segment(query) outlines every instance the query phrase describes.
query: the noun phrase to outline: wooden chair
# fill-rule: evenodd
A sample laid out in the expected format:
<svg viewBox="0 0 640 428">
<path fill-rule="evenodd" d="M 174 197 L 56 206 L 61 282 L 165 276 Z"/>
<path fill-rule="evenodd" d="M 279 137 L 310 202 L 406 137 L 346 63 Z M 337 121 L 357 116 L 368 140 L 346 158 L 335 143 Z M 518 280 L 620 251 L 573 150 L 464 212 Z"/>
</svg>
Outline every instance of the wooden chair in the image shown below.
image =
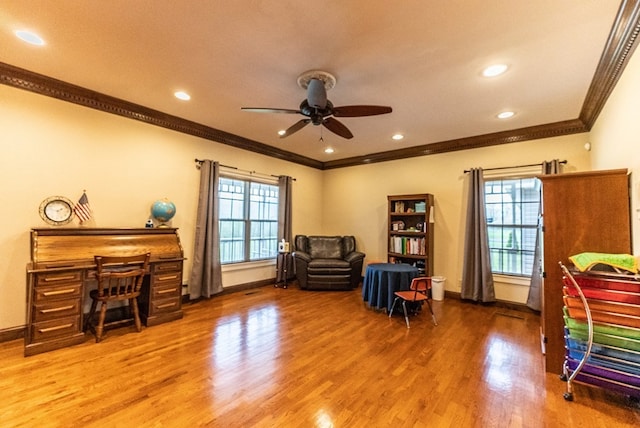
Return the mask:
<svg viewBox="0 0 640 428">
<path fill-rule="evenodd" d="M 131 256 L 94 256 L 97 268 L 96 275 L 98 288 L 89 292 L 92 300 L 92 305 L 84 326 L 84 331 L 90 328 L 95 335 L 97 343 L 101 341 L 105 326 L 119 324 L 129 321 L 134 320 L 137 331 L 142 331 L 137 299 L 140 294 L 144 277 L 148 270 L 150 253 Z M 108 301 L 129 301 L 129 318 L 112 322 L 105 323 Z M 93 320 L 99 302 L 101 303 L 99 319 L 94 328 Z"/>
<path fill-rule="evenodd" d="M 437 325 L 436 318 L 430 303 L 431 277 L 418 277 L 413 279 L 410 285 L 410 290 L 402 291 L 397 291 L 394 293 L 396 297 L 395 298 L 388 317 L 392 316 L 395 306 L 398 300 L 401 299 L 407 328 L 411 328 L 410 327 L 406 303 L 409 302 L 414 303 L 418 308 L 426 301 L 430 311 L 434 324 Z"/>
</svg>

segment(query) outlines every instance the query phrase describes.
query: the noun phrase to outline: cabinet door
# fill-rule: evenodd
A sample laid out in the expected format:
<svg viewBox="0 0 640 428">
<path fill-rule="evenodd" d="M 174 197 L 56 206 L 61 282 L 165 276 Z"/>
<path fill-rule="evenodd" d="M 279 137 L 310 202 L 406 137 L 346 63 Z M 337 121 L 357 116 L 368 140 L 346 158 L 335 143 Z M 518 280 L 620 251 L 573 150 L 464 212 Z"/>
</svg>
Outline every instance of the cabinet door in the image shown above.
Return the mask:
<svg viewBox="0 0 640 428">
<path fill-rule="evenodd" d="M 614 170 L 582 173 L 551 175 L 540 177 L 543 184 L 543 222 L 544 226 L 543 243 L 543 267 L 542 332 L 545 343 L 545 368 L 547 372 L 561 373 L 564 359 L 562 276 L 558 262 L 569 264 L 568 256 L 584 252 L 621 253 L 631 254 L 631 236 L 628 174 L 626 170 Z"/>
</svg>

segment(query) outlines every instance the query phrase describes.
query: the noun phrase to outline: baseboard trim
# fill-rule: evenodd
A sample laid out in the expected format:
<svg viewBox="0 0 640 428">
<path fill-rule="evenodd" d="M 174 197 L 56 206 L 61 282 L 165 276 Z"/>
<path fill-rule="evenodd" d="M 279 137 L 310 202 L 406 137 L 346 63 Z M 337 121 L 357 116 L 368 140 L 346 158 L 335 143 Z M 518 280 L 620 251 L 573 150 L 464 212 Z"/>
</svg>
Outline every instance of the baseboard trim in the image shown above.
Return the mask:
<svg viewBox="0 0 640 428">
<path fill-rule="evenodd" d="M 18 327 L 14 327 L 7 329 L 0 330 L 0 343 L 24 338 L 25 333 L 26 329 L 26 326 L 20 326 Z"/>
<path fill-rule="evenodd" d="M 273 286 L 276 282 L 276 278 L 272 278 L 263 280 L 240 284 L 235 285 L 224 288 L 222 292 L 211 297 L 221 296 L 263 287 L 269 285 Z M 197 299 L 191 300 L 189 295 L 191 294 L 187 293 L 182 296 L 182 303 L 185 304 L 197 302 L 201 300 L 205 300 L 207 299 L 202 297 Z M 288 281 L 288 286 L 293 285 L 298 283 L 293 279 Z"/>
<path fill-rule="evenodd" d="M 500 308 L 517 311 L 530 313 L 538 315 L 541 313 L 532 309 L 522 303 L 513 302 L 498 300 L 490 303 L 474 302 L 470 300 L 465 300 L 461 298 L 461 293 L 452 291 L 445 290 L 445 298 L 451 298 L 461 300 L 473 304 L 479 304 L 493 306 Z"/>
</svg>

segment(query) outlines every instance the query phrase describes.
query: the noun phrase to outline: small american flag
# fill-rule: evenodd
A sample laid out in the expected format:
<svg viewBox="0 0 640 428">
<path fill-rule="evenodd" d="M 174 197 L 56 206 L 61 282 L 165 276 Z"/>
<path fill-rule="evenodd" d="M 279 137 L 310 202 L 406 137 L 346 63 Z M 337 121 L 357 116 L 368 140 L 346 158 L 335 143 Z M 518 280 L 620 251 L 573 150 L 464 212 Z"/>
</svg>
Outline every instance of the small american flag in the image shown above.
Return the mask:
<svg viewBox="0 0 640 428">
<path fill-rule="evenodd" d="M 83 194 L 74 208 L 74 211 L 81 223 L 86 221 L 91 218 L 91 209 L 89 204 L 88 197 L 84 191 Z"/>
</svg>

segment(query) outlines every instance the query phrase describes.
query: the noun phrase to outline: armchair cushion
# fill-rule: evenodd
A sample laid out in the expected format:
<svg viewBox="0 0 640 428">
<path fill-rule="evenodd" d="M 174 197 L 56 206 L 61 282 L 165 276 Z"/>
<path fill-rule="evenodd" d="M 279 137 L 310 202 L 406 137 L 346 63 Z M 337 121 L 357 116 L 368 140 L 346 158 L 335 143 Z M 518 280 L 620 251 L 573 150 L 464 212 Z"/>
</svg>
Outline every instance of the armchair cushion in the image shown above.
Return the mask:
<svg viewBox="0 0 640 428">
<path fill-rule="evenodd" d="M 318 237 L 314 237 L 308 241 L 309 245 L 309 254 L 312 259 L 322 258 L 325 259 L 343 259 L 343 252 L 342 237 L 324 237 L 320 236 Z"/>
<path fill-rule="evenodd" d="M 321 275 L 334 275 L 338 273 L 350 274 L 351 270 L 351 266 L 350 263 L 344 260 L 336 259 L 312 259 L 308 265 L 308 270 L 310 274 Z"/>
</svg>

